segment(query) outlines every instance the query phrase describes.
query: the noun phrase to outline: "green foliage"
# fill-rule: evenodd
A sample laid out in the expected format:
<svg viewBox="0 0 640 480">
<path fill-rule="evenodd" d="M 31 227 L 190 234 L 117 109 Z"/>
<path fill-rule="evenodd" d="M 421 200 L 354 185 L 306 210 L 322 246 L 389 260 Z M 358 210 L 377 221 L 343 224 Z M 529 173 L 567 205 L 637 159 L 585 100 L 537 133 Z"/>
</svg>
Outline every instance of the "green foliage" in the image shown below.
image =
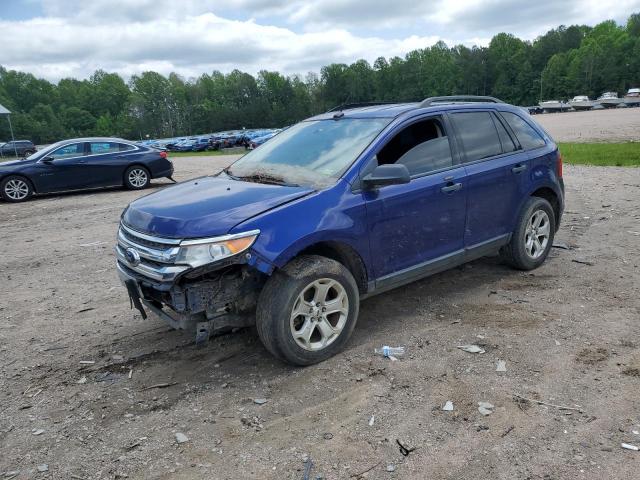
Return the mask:
<svg viewBox="0 0 640 480">
<path fill-rule="evenodd" d="M 448 46 L 443 42 L 407 53 L 404 57 L 379 58 L 371 65 L 365 60 L 358 60 L 350 65 L 341 63 L 324 66 L 319 73 L 309 73 L 305 77 L 284 75 L 264 70 L 255 76 L 236 70 L 226 74 L 215 71 L 190 80 L 173 73 L 166 77 L 155 72 L 144 72 L 131 78 L 128 83 L 116 74 L 98 70 L 87 80 L 63 79 L 56 85 L 22 72 L 8 71 L 0 66 L 0 103 L 11 109 L 16 136 L 42 143 L 70 137 L 91 135 L 118 136 L 135 139 L 196 134 L 231 129 L 259 127 L 282 127 L 341 104 L 378 101 L 417 101 L 429 96 L 457 94 L 493 95 L 514 104 L 533 105 L 541 100 L 570 98 L 577 94 L 595 97 L 606 91 L 625 93 L 628 88 L 640 86 L 640 14 L 632 14 L 624 26 L 608 20 L 593 27 L 576 25 L 552 29 L 532 42 L 524 41 L 506 33 L 498 33 L 487 47 Z M 9 139 L 8 123 L 0 118 L 0 140 Z"/>
</svg>

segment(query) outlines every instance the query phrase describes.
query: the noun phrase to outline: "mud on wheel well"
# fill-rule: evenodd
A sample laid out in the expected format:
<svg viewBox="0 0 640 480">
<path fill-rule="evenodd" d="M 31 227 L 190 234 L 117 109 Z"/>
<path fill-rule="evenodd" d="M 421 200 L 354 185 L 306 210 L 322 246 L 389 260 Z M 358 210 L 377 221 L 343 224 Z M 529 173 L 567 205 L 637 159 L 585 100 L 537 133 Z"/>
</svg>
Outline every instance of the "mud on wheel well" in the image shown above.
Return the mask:
<svg viewBox="0 0 640 480">
<path fill-rule="evenodd" d="M 532 193 L 531 197 L 532 196 L 546 199 L 551 205 L 553 209 L 556 222 L 556 227 L 559 227 L 558 219 L 560 218 L 560 207 L 559 200 L 556 194 L 552 189 L 544 187 L 539 189 Z"/>
<path fill-rule="evenodd" d="M 336 242 L 321 242 L 308 247 L 297 255 L 309 255 L 313 254 L 323 256 L 329 258 L 338 262 L 345 266 L 351 273 L 356 281 L 360 293 L 363 294 L 367 292 L 368 284 L 367 286 L 368 279 L 365 265 L 359 254 L 351 246 Z"/>
</svg>

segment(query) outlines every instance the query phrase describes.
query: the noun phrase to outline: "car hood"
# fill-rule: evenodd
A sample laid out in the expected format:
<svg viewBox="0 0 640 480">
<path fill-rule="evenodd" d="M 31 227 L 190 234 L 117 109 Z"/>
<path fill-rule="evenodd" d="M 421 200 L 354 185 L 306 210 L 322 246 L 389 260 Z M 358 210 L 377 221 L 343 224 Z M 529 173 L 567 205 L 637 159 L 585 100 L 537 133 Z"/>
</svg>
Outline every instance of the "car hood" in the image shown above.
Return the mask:
<svg viewBox="0 0 640 480">
<path fill-rule="evenodd" d="M 236 225 L 252 217 L 313 192 L 312 188 L 307 187 L 271 185 L 239 181 L 221 177 L 204 177 L 192 180 L 169 187 L 141 198 L 131 203 L 123 215 L 124 223 L 135 230 L 154 235 L 172 238 L 193 238 L 212 237 L 227 234 Z"/>
<path fill-rule="evenodd" d="M 5 162 L 1 162 L 0 160 L 0 170 L 13 170 L 17 167 L 24 167 L 36 163 L 36 160 L 28 160 L 25 159 L 21 160 L 16 160 Z"/>
</svg>

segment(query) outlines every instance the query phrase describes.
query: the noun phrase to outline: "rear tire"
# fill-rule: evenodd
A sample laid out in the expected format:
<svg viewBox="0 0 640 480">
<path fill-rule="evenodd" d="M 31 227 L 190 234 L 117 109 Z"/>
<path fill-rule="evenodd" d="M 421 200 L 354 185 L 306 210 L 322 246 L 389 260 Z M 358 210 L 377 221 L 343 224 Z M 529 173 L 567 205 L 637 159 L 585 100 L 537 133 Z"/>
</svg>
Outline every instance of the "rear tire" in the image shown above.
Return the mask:
<svg viewBox="0 0 640 480">
<path fill-rule="evenodd" d="M 124 184 L 127 189 L 136 190 L 140 190 L 145 188 L 149 185 L 150 181 L 150 173 L 146 168 L 141 166 L 136 165 L 130 167 L 125 171 L 124 178 Z"/>
<path fill-rule="evenodd" d="M 539 197 L 530 197 L 525 204 L 519 217 L 517 224 L 510 241 L 501 251 L 501 255 L 506 262 L 516 269 L 525 270 L 531 270 L 537 268 L 544 263 L 552 246 L 556 229 L 556 221 L 553 208 L 547 200 Z"/>
<path fill-rule="evenodd" d="M 359 310 L 359 294 L 357 284 L 348 269 L 338 262 L 321 256 L 310 255 L 296 258 L 281 270 L 277 271 L 269 278 L 260 295 L 256 313 L 256 325 L 259 337 L 269 352 L 284 361 L 297 366 L 311 365 L 325 360 L 339 352 L 344 346 L 352 333 L 356 323 Z"/>
<path fill-rule="evenodd" d="M 6 202 L 16 203 L 28 200 L 33 194 L 33 188 L 31 182 L 25 177 L 14 175 L 6 177 L 0 182 L 0 195 Z"/>
</svg>

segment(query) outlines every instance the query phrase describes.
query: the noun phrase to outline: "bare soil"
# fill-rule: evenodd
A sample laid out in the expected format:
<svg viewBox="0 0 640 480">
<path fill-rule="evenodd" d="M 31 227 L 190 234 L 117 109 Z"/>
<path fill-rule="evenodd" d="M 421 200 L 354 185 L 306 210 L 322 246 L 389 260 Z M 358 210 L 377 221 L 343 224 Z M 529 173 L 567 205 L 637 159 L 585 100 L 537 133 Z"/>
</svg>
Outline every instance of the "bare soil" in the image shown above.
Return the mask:
<svg viewBox="0 0 640 480">
<path fill-rule="evenodd" d="M 364 301 L 355 333 L 343 352 L 320 365 L 292 369 L 268 355 L 251 328 L 215 338 L 204 349 L 195 349 L 192 336 L 171 330 L 156 317 L 144 321 L 130 308 L 126 293 L 116 277 L 112 249 L 121 210 L 142 193 L 116 190 L 41 198 L 19 205 L 0 203 L 0 228 L 3 250 L 0 268 L 0 470 L 0 478 L 103 479 L 304 479 L 306 458 L 312 462 L 308 478 L 343 479 L 638 479 L 640 452 L 621 449 L 622 441 L 640 446 L 640 380 L 639 323 L 640 169 L 565 167 L 568 206 L 557 240 L 571 249 L 554 248 L 546 264 L 534 272 L 512 271 L 494 258 L 486 258 Z M 178 180 L 216 171 L 231 158 L 175 159 Z M 405 345 L 408 354 L 396 362 L 375 355 L 373 349 L 385 345 Z M 485 354 L 470 354 L 456 347 L 467 343 L 483 346 Z M 478 412 L 478 401 L 496 406 L 488 417 Z M 506 373 L 495 372 L 498 360 L 506 361 Z M 189 440 L 178 445 L 175 433 L 183 433 Z M 446 401 L 453 401 L 454 411 L 441 411 Z M 412 450 L 404 457 L 397 442 Z M 154 191 L 169 183 L 155 181 Z"/>
<path fill-rule="evenodd" d="M 569 112 L 536 115 L 535 119 L 546 129 L 557 142 L 616 142 L 639 141 L 638 132 L 640 128 L 640 108 L 616 108 L 615 109 Z"/>
</svg>

